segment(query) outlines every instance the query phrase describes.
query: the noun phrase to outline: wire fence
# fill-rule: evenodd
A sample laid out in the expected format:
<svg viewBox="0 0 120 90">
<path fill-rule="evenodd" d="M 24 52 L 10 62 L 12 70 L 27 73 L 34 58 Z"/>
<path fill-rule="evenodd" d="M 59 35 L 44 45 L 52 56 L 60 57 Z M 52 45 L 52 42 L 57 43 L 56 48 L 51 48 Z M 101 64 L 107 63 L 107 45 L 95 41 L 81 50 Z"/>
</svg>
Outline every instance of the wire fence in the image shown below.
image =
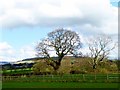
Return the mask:
<svg viewBox="0 0 120 90">
<path fill-rule="evenodd" d="M 76 75 L 72 74 L 70 75 L 39 75 L 25 76 L 27 75 L 19 76 L 3 76 L 1 77 L 2 81 L 13 81 L 28 82 L 33 82 L 37 81 L 46 82 L 118 82 L 116 83 L 120 82 L 119 77 L 120 75 L 118 74 L 74 74 Z"/>
</svg>

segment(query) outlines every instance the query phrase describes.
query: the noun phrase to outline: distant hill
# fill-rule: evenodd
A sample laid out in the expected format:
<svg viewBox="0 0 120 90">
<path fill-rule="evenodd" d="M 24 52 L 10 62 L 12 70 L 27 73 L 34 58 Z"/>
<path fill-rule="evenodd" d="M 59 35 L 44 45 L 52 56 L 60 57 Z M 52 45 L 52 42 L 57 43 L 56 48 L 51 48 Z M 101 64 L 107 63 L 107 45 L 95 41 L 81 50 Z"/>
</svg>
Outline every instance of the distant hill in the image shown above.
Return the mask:
<svg viewBox="0 0 120 90">
<path fill-rule="evenodd" d="M 0 65 L 11 64 L 9 62 L 1 61 L 0 60 Z"/>
<path fill-rule="evenodd" d="M 45 58 L 43 57 L 35 57 L 33 58 L 29 58 L 21 60 L 24 61 L 29 61 L 33 60 L 33 61 L 37 60 L 41 60 Z M 73 56 L 66 56 L 63 58 L 73 58 Z M 58 57 L 51 57 L 52 59 L 57 60 L 58 60 Z"/>
<path fill-rule="evenodd" d="M 10 64 L 19 62 L 26 61 L 32 61 L 43 60 L 45 58 L 43 57 L 35 57 L 33 58 L 28 58 L 21 60 L 15 61 L 17 62 L 12 62 L 0 61 L 0 65 Z M 75 58 L 77 57 L 71 56 L 66 56 L 63 58 Z M 53 58 L 54 60 L 58 60 L 58 57 L 50 57 Z"/>
<path fill-rule="evenodd" d="M 10 64 L 20 62 L 24 61 L 22 62 L 27 62 L 28 60 L 28 62 L 32 61 L 36 62 L 38 60 L 43 60 L 45 58 L 43 57 L 36 57 L 32 58 L 28 58 L 14 62 L 12 62 L 0 61 L 0 65 Z M 66 59 L 69 58 L 88 58 L 86 57 L 80 57 L 68 56 L 63 57 Z M 50 57 L 53 58 L 54 60 L 58 60 L 58 57 Z M 112 59 L 109 61 L 114 61 Z M 115 61 L 116 61 L 116 60 L 115 59 Z"/>
<path fill-rule="evenodd" d="M 32 60 L 36 60 L 45 59 L 42 57 L 33 57 L 35 58 L 29 58 L 21 60 L 23 61 L 27 61 Z"/>
</svg>

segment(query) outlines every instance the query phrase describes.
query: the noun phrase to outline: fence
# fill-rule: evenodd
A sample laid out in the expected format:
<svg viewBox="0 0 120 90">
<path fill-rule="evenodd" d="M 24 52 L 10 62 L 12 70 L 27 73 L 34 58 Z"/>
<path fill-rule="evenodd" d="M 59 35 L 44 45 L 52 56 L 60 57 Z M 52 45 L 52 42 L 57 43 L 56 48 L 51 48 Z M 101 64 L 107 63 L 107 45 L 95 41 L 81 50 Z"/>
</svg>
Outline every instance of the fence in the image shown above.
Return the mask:
<svg viewBox="0 0 120 90">
<path fill-rule="evenodd" d="M 0 77 L 2 78 L 2 81 L 12 81 L 10 80 L 14 81 L 29 82 L 39 81 L 46 82 L 119 82 L 119 75 L 117 74 L 74 74 L 76 75 L 72 74 L 70 75 L 39 75 L 27 76 L 23 75 L 25 76 L 4 76 Z"/>
</svg>

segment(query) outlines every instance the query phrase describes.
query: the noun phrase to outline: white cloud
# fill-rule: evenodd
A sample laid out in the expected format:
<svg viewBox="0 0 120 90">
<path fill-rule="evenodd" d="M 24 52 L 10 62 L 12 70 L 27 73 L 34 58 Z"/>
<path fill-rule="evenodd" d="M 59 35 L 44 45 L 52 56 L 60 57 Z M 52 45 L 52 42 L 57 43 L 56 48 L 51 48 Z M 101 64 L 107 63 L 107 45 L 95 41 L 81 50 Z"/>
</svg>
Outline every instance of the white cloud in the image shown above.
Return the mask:
<svg viewBox="0 0 120 90">
<path fill-rule="evenodd" d="M 35 57 L 35 53 L 36 55 L 34 48 L 31 46 L 27 46 L 29 45 L 25 46 L 21 48 L 19 54 L 20 52 L 20 57 L 24 59 L 26 58 L 30 58 Z"/>
<path fill-rule="evenodd" d="M 20 60 L 27 58 L 31 58 L 36 56 L 35 55 L 34 47 L 30 46 L 32 45 L 27 46 L 29 45 L 25 46 L 24 46 L 17 50 L 10 45 L 6 42 L 0 42 L 0 61 L 7 61 L 12 62 Z"/>
<path fill-rule="evenodd" d="M 10 56 L 0 56 L 0 61 L 1 61 L 14 62 L 22 59 L 19 58 Z"/>
<path fill-rule="evenodd" d="M 0 42 L 0 61 L 13 61 L 13 57 L 15 53 L 15 51 L 11 45 L 10 45 L 6 42 Z"/>
<path fill-rule="evenodd" d="M 13 46 L 11 46 L 6 42 L 0 42 L 0 55 L 10 54 L 11 56 L 14 52 L 14 51 L 12 47 Z"/>
<path fill-rule="evenodd" d="M 103 23 L 110 19 L 111 22 L 113 22 L 113 20 L 111 18 L 117 17 L 114 15 L 117 15 L 117 9 L 116 7 L 112 7 L 109 0 L 94 0 L 96 1 L 90 0 L 51 0 L 23 0 L 25 1 L 19 0 L 0 0 L 0 23 L 2 26 L 2 28 L 11 28 L 25 26 L 68 26 L 79 25 L 90 24 L 93 26 L 102 26 Z"/>
</svg>

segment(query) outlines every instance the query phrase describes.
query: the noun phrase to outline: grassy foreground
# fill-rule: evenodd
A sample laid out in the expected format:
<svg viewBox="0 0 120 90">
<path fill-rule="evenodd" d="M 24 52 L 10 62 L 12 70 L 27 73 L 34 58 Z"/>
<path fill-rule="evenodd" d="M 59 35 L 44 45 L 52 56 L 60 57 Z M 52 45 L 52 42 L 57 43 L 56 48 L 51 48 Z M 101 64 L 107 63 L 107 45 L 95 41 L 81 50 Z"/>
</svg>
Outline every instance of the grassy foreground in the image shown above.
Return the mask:
<svg viewBox="0 0 120 90">
<path fill-rule="evenodd" d="M 87 83 L 73 82 L 23 82 L 25 83 L 21 82 L 6 82 L 2 83 L 2 88 L 118 88 L 118 83 Z"/>
</svg>

